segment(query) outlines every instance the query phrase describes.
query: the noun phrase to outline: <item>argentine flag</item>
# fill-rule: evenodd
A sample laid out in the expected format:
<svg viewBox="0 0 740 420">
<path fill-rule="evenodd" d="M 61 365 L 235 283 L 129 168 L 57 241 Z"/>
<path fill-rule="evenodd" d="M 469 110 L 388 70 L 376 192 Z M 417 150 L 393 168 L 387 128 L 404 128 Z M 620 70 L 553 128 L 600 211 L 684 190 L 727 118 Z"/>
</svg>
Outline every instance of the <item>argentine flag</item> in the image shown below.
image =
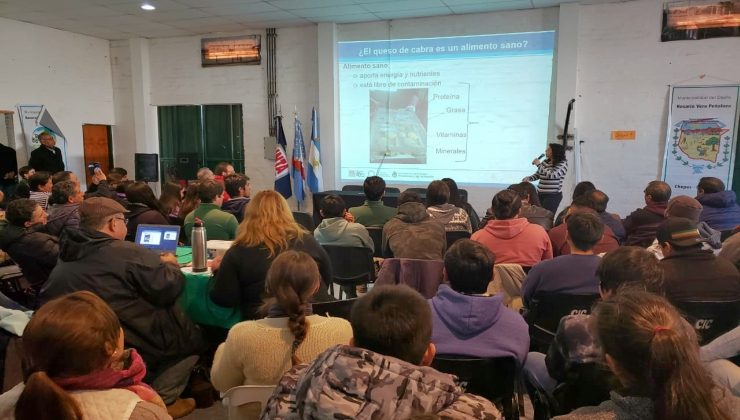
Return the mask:
<svg viewBox="0 0 740 420">
<path fill-rule="evenodd" d="M 323 191 L 323 175 L 321 163 L 319 131 L 319 122 L 316 110 L 312 107 L 312 123 L 311 140 L 308 158 L 308 166 L 307 183 L 310 191 L 315 193 Z"/>
</svg>

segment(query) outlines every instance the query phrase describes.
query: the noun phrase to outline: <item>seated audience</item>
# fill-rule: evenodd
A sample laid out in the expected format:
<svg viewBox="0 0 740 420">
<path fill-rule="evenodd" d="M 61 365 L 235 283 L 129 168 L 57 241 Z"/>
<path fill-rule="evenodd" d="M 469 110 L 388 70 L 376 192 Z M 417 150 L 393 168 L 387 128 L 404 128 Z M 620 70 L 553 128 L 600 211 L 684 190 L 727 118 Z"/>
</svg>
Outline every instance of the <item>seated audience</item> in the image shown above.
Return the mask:
<svg viewBox="0 0 740 420">
<path fill-rule="evenodd" d="M 606 363 L 622 386 L 611 393 L 611 399 L 595 407 L 584 407 L 556 419 L 683 419 L 710 420 L 735 418 L 740 409 L 740 400 L 715 384 L 700 361 L 696 333 L 664 298 L 641 291 L 627 291 L 599 303 L 594 310 L 596 333 L 604 351 Z"/>
<path fill-rule="evenodd" d="M 230 196 L 229 200 L 222 203 L 221 209 L 235 216 L 238 223 L 242 222 L 244 215 L 244 209 L 250 200 L 251 192 L 251 186 L 249 177 L 243 174 L 229 174 L 224 178 L 224 182 L 226 193 Z"/>
<path fill-rule="evenodd" d="M 470 220 L 466 211 L 449 203 L 449 189 L 444 181 L 436 180 L 431 182 L 427 188 L 426 200 L 427 208 L 427 212 L 431 218 L 440 222 L 444 227 L 446 231 L 466 231 L 472 234 L 472 228 Z"/>
<path fill-rule="evenodd" d="M 173 254 L 160 255 L 136 244 L 124 241 L 127 232 L 124 215 L 128 210 L 110 198 L 94 197 L 83 201 L 80 207 L 80 230 L 66 230 L 62 239 L 59 259 L 40 295 L 42 301 L 48 301 L 72 292 L 85 290 L 93 292 L 108 303 L 121 321 L 127 345 L 138 349 L 148 368 L 147 381 L 168 405 L 176 404 L 172 409 L 192 408 L 192 404 L 186 404 L 176 399 L 187 385 L 191 370 L 197 361 L 202 345 L 200 331 L 180 309 L 177 299 L 183 291 L 184 278 Z"/>
<path fill-rule="evenodd" d="M 662 181 L 651 181 L 644 190 L 645 207 L 634 211 L 622 221 L 625 229 L 626 238 L 624 242 L 625 245 L 635 245 L 646 247 L 650 245 L 655 238 L 655 233 L 659 224 L 665 220 L 665 211 L 669 200 L 671 196 L 671 189 L 669 185 Z"/>
<path fill-rule="evenodd" d="M 221 184 L 225 188 L 225 178 L 226 176 L 234 174 L 235 172 L 234 166 L 227 162 L 220 162 L 215 166 L 213 174 L 214 174 L 213 179 Z M 223 196 L 223 201 L 226 202 L 231 198 L 230 194 L 225 189 Z"/>
<path fill-rule="evenodd" d="M 697 224 L 697 228 L 702 238 L 705 240 L 702 245 L 704 249 L 719 249 L 723 246 L 720 240 L 721 236 L 721 232 L 715 230 L 710 227 L 704 222 L 699 221 L 702 210 L 702 205 L 695 199 L 685 195 L 680 195 L 669 199 L 665 214 L 666 218 L 677 217 L 683 217 L 688 219 Z M 659 259 L 663 259 L 662 249 L 657 239 L 647 248 Z"/>
<path fill-rule="evenodd" d="M 725 185 L 720 179 L 713 177 L 702 177 L 697 187 L 698 193 L 696 198 L 701 204 L 703 208 L 700 218 L 701 222 L 706 222 L 710 227 L 716 230 L 721 231 L 731 230 L 740 225 L 740 208 L 736 201 L 736 195 L 734 191 L 729 190 L 725 190 Z"/>
<path fill-rule="evenodd" d="M 213 171 L 206 167 L 201 167 L 197 172 L 196 177 L 198 182 L 204 181 L 207 180 L 214 180 L 215 178 Z"/>
<path fill-rule="evenodd" d="M 585 194 L 586 199 L 591 203 L 591 207 L 595 210 L 599 218 L 605 225 L 611 229 L 620 244 L 626 237 L 626 233 L 623 225 L 618 215 L 607 212 L 607 205 L 609 201 L 609 197 L 603 192 L 595 189 Z"/>
<path fill-rule="evenodd" d="M 534 266 L 524 279 L 522 287 L 522 297 L 524 305 L 528 307 L 531 302 L 538 294 L 543 292 L 567 294 L 598 294 L 598 280 L 596 276 L 596 271 L 602 259 L 594 254 L 593 248 L 602 238 L 605 227 L 598 217 L 591 213 L 577 213 L 569 215 L 566 221 L 567 229 L 567 240 L 570 250 L 569 254 L 556 257 L 552 260 L 544 261 Z"/>
<path fill-rule="evenodd" d="M 364 247 L 374 251 L 374 244 L 366 228 L 362 225 L 358 223 L 348 221 L 345 217 L 347 213 L 345 202 L 340 196 L 331 194 L 324 197 L 320 204 L 320 214 L 323 219 L 317 228 L 313 232 L 314 238 L 322 245 L 328 245 L 352 247 Z"/>
<path fill-rule="evenodd" d="M 331 264 L 328 255 L 311 234 L 296 222 L 286 200 L 278 193 L 272 190 L 263 190 L 255 194 L 246 209 L 244 219 L 240 225 L 233 246 L 227 250 L 221 262 L 215 261 L 212 267 L 214 271 L 214 281 L 210 296 L 214 303 L 226 307 L 240 307 L 243 320 L 259 319 L 259 309 L 262 304 L 266 273 L 275 258 L 283 251 L 292 250 L 307 252 L 317 262 L 322 279 L 322 283 L 313 299 L 317 301 L 330 300 L 327 284 L 332 282 Z"/>
<path fill-rule="evenodd" d="M 508 189 L 517 192 L 522 202 L 522 206 L 518 217 L 526 218 L 531 223 L 542 226 L 546 231 L 551 229 L 553 225 L 553 213 L 548 210 L 533 204 L 530 201 L 533 196 L 531 195 L 533 190 L 535 191 L 534 197 L 537 197 L 536 190 L 532 184 L 527 182 L 522 182 L 522 183 L 510 185 Z"/>
<path fill-rule="evenodd" d="M 208 180 L 200 183 L 198 187 L 198 194 L 200 202 L 197 208 L 185 217 L 183 225 L 184 234 L 187 239 L 187 243 L 190 243 L 192 231 L 196 218 L 202 220 L 205 228 L 206 236 L 206 240 L 234 240 L 239 225 L 234 216 L 220 209 L 223 199 L 223 186 L 216 181 Z"/>
<path fill-rule="evenodd" d="M 362 206 L 354 207 L 349 209 L 350 214 L 354 217 L 355 222 L 359 223 L 365 226 L 382 226 L 389 220 L 395 216 L 397 212 L 397 208 L 385 206 L 382 201 L 385 190 L 386 184 L 382 177 L 375 176 L 371 176 L 366 178 L 363 184 L 363 188 L 366 200 Z"/>
<path fill-rule="evenodd" d="M 109 173 L 111 174 L 115 174 L 120 175 L 121 180 L 122 182 L 129 181 L 128 176 L 128 171 L 125 169 L 121 167 L 114 167 L 110 169 Z"/>
<path fill-rule="evenodd" d="M 127 224 L 127 232 L 125 240 L 133 242 L 135 241 L 137 229 L 140 224 L 166 225 L 170 224 L 164 209 L 156 198 L 153 191 L 146 182 L 141 181 L 137 181 L 126 188 L 126 199 L 129 203 L 128 208 L 129 212 L 126 214 Z"/>
<path fill-rule="evenodd" d="M 225 342 L 220 345 L 215 355 L 211 375 L 214 387 L 223 392 L 235 386 L 277 384 L 283 374 L 293 366 L 313 361 L 319 354 L 333 345 L 349 343 L 353 332 L 348 321 L 340 318 L 326 317 L 311 313 L 311 298 L 321 285 L 321 279 L 317 265 L 311 256 L 303 252 L 285 251 L 276 257 L 267 274 L 265 282 L 266 292 L 262 312 L 266 317 L 255 321 L 245 321 L 232 327 Z"/>
<path fill-rule="evenodd" d="M 492 206 L 494 219 L 489 221 L 483 228 L 472 235 L 471 239 L 479 242 L 486 246 L 496 257 L 497 263 L 512 263 L 519 264 L 525 267 L 531 267 L 543 260 L 551 259 L 553 256 L 551 243 L 546 231 L 540 226 L 530 223 L 524 218 L 518 217 L 521 206 L 521 200 L 517 192 L 510 190 L 504 190 L 497 193 L 492 200 Z"/>
<path fill-rule="evenodd" d="M 349 346 L 335 346 L 322 353 L 310 365 L 297 365 L 284 375 L 262 414 L 262 419 L 289 418 L 326 418 L 345 419 L 358 418 L 400 420 L 419 414 L 436 414 L 443 418 L 462 419 L 499 419 L 500 414 L 493 404 L 481 397 L 468 394 L 456 383 L 454 376 L 439 372 L 429 366 L 435 356 L 435 345 L 431 343 L 432 329 L 432 317 L 429 305 L 421 295 L 406 286 L 377 286 L 357 301 L 352 310 L 351 321 L 353 336 Z"/>
<path fill-rule="evenodd" d="M 465 197 L 461 194 L 457 184 L 452 178 L 442 178 L 442 181 L 448 186 L 450 193 L 448 203 L 463 209 L 468 215 L 471 225 L 473 231 L 477 231 L 481 227 L 480 222 L 480 217 L 467 200 L 467 197 Z"/>
<path fill-rule="evenodd" d="M 551 395 L 558 384 L 565 382 L 574 367 L 592 363 L 603 363 L 602 351 L 596 340 L 596 335 L 592 328 L 592 315 L 567 315 L 561 319 L 554 338 L 548 350 L 547 355 L 536 352 L 529 352 L 524 368 L 524 375 L 531 385 Z M 626 289 L 638 289 L 656 293 L 662 289 L 663 273 L 658 262 L 648 251 L 636 246 L 625 246 L 606 254 L 600 262 L 595 275 L 599 280 L 599 293 L 602 299 L 607 299 Z"/>
<path fill-rule="evenodd" d="M 740 274 L 735 266 L 726 259 L 715 256 L 711 250 L 702 249 L 703 240 L 694 222 L 686 218 L 677 217 L 668 219 L 659 225 L 657 236 L 664 258 L 660 263 L 665 273 L 664 294 L 670 302 L 689 301 L 716 300 L 722 301 L 740 300 Z"/>
<path fill-rule="evenodd" d="M 29 198 L 39 204 L 45 212 L 48 208 L 48 202 L 51 194 L 52 186 L 53 186 L 51 176 L 49 172 L 40 171 L 35 173 L 30 179 L 29 182 L 30 193 Z"/>
<path fill-rule="evenodd" d="M 146 366 L 135 349 L 124 349 L 124 334 L 117 316 L 102 299 L 90 292 L 76 292 L 48 302 L 34 314 L 23 333 L 23 357 L 25 369 L 24 381 L 0 396 L 0 419 L 32 420 L 58 419 L 62 420 L 91 419 L 170 419 L 162 400 L 150 386 L 142 382 L 146 372 Z"/>
<path fill-rule="evenodd" d="M 574 188 L 571 201 L 575 201 L 576 199 L 585 195 L 591 191 L 596 189 L 595 185 L 589 181 L 580 181 Z M 570 206 L 566 206 L 557 216 L 554 222 L 554 226 L 558 226 L 564 223 L 564 219 Z"/>
<path fill-rule="evenodd" d="M 388 257 L 431 260 L 442 260 L 446 247 L 446 236 L 444 228 L 440 222 L 430 217 L 420 197 L 416 192 L 407 190 L 400 194 L 399 201 L 398 214 L 391 219 L 384 225 L 382 238 L 383 246 L 383 256 Z"/>
<path fill-rule="evenodd" d="M 91 178 L 92 182 L 85 194 L 85 198 L 100 197 L 110 198 L 116 201 L 120 204 L 125 207 L 129 204 L 125 197 L 125 191 L 119 191 L 124 182 L 123 175 L 119 172 L 115 172 L 109 173 L 107 177 L 100 168 L 95 168 L 94 173 Z"/>
<path fill-rule="evenodd" d="M 727 388 L 736 396 L 740 396 L 740 366 L 726 359 L 737 358 L 740 354 L 740 325 L 721 335 L 700 348 L 701 359 L 706 365 L 708 369 L 717 383 Z"/>
<path fill-rule="evenodd" d="M 47 233 L 59 237 L 65 229 L 77 229 L 79 226 L 79 207 L 84 198 L 83 194 L 80 190 L 79 184 L 72 181 L 61 181 L 53 185 L 52 189 L 51 200 L 54 204 L 50 207 L 47 221 L 45 229 Z"/>
<path fill-rule="evenodd" d="M 25 278 L 34 290 L 38 291 L 47 280 L 52 270 L 57 263 L 57 258 L 59 254 L 59 239 L 43 231 L 47 220 L 47 215 L 37 203 L 29 199 L 18 199 L 9 203 L 5 215 L 5 220 L 0 222 L 6 226 L 0 230 L 0 248 L 8 254 L 22 270 Z"/>
<path fill-rule="evenodd" d="M 722 243 L 722 247 L 718 255 L 721 257 L 726 259 L 732 263 L 740 270 L 740 235 L 734 234 L 727 239 Z"/>
<path fill-rule="evenodd" d="M 571 254 L 571 248 L 567 240 L 568 234 L 567 223 L 553 227 L 548 233 L 552 244 L 554 257 Z M 619 242 L 613 232 L 608 226 L 604 226 L 604 231 L 603 235 L 593 249 L 593 253 L 597 255 L 611 251 L 619 247 Z M 592 208 L 593 203 L 589 201 L 586 195 L 582 195 L 575 199 L 568 208 L 565 221 L 571 216 L 577 214 L 590 214 L 597 215 L 596 211 Z"/>
<path fill-rule="evenodd" d="M 169 223 L 173 225 L 182 225 L 183 219 L 179 217 L 181 206 L 185 191 L 185 189 L 182 185 L 172 182 L 166 182 L 162 187 L 162 192 L 159 198 L 159 202 L 162 208 L 167 215 Z"/>
<path fill-rule="evenodd" d="M 200 203 L 199 192 L 199 188 L 200 182 L 191 182 L 187 187 L 184 192 L 178 218 L 184 221 L 185 217 L 196 209 Z"/>
<path fill-rule="evenodd" d="M 35 173 L 35 169 L 30 166 L 24 166 L 19 169 L 19 182 L 16 188 L 15 193 L 15 198 L 30 198 L 30 188 L 29 184 L 31 175 L 32 177 Z"/>
<path fill-rule="evenodd" d="M 73 172 L 69 171 L 62 171 L 52 174 L 52 184 L 54 185 L 60 182 L 69 181 L 73 182 L 79 186 L 80 184 L 79 178 Z"/>
<path fill-rule="evenodd" d="M 472 240 L 460 239 L 453 244 L 444 256 L 444 271 L 446 283 L 439 286 L 436 296 L 429 300 L 432 316 L 432 341 L 435 345 L 438 354 L 467 356 L 480 358 L 513 357 L 519 366 L 523 364 L 529 348 L 529 333 L 527 324 L 519 314 L 503 305 L 503 295 L 499 294 L 492 296 L 486 294 L 488 283 L 492 280 L 495 257 L 486 247 Z"/>
</svg>

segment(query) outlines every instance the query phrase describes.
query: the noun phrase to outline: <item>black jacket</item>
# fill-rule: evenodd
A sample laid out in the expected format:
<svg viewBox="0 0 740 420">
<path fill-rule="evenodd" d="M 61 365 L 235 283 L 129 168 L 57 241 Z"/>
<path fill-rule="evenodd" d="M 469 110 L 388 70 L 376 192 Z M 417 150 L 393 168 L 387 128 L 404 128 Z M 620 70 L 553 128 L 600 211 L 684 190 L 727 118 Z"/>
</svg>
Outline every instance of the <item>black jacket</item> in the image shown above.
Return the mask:
<svg viewBox="0 0 740 420">
<path fill-rule="evenodd" d="M 274 258 L 269 256 L 268 250 L 263 247 L 249 247 L 234 245 L 225 254 L 219 269 L 215 275 L 215 282 L 210 294 L 211 299 L 218 305 L 226 307 L 240 307 L 242 314 L 242 319 L 247 320 L 262 318 L 257 312 L 263 301 L 264 284 L 267 272 Z M 331 264 L 327 253 L 310 234 L 305 234 L 302 240 L 296 240 L 289 242 L 288 249 L 305 252 L 312 256 L 317 262 L 322 279 L 322 283 L 317 293 L 314 297 L 314 301 L 319 302 L 333 300 L 327 292 L 327 286 L 332 278 Z"/>
<path fill-rule="evenodd" d="M 133 204 L 129 204 L 128 209 L 130 212 L 125 215 L 127 219 L 127 234 L 125 239 L 128 241 L 134 242 L 135 240 L 137 229 L 140 224 L 145 224 L 168 225 L 170 224 L 168 219 L 158 211 L 137 203 Z"/>
<path fill-rule="evenodd" d="M 184 277 L 177 266 L 162 263 L 157 254 L 138 245 L 115 239 L 102 233 L 82 228 L 78 230 L 66 230 L 62 237 L 59 263 L 49 277 L 49 281 L 41 291 L 40 297 L 43 302 L 75 291 L 86 290 L 95 293 L 108 303 L 120 319 L 125 335 L 126 345 L 137 349 L 146 363 L 148 370 L 155 371 L 159 367 L 198 353 L 203 345 L 200 331 L 185 314 L 176 301 L 184 286 Z"/>
<path fill-rule="evenodd" d="M 64 171 L 65 167 L 61 151 L 59 148 L 55 147 L 53 152 L 43 145 L 31 152 L 29 161 L 29 165 L 37 171 L 46 171 L 52 174 L 57 172 Z"/>
<path fill-rule="evenodd" d="M 706 300 L 727 301 L 740 299 L 740 275 L 736 267 L 726 259 L 715 256 L 711 250 L 696 249 L 677 251 L 671 255 L 665 257 L 660 263 L 664 273 L 664 292 L 667 299 L 673 303 L 684 301 L 701 301 Z"/>
<path fill-rule="evenodd" d="M 238 222 L 241 223 L 243 219 L 244 215 L 244 210 L 250 199 L 249 197 L 232 197 L 227 201 L 222 204 L 221 209 L 235 216 Z"/>
<path fill-rule="evenodd" d="M 80 221 L 79 209 L 80 203 L 68 203 L 66 204 L 56 204 L 50 207 L 48 218 L 45 228 L 46 232 L 54 236 L 60 237 L 64 229 L 78 229 Z"/>
<path fill-rule="evenodd" d="M 18 173 L 16 150 L 0 143 L 0 185 L 12 185 L 16 183 L 16 177 Z M 4 179 L 5 174 L 13 171 L 13 179 Z"/>
<path fill-rule="evenodd" d="M 0 223 L 4 226 L 0 231 L 0 246 L 20 267 L 26 279 L 33 288 L 37 290 L 47 281 L 52 270 L 56 265 L 59 252 L 59 242 L 57 238 L 41 231 L 45 226 L 40 225 L 27 229 L 15 226 L 2 219 Z"/>
</svg>

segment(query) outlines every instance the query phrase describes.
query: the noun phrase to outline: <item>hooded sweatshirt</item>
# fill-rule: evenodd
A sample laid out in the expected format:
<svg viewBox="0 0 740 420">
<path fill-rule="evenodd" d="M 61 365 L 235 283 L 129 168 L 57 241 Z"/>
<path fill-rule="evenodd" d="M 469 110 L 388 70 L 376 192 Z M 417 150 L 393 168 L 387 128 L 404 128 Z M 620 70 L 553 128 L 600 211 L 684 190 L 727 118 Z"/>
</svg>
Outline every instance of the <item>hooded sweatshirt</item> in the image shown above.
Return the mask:
<svg viewBox="0 0 740 420">
<path fill-rule="evenodd" d="M 711 228 L 722 231 L 727 230 L 731 230 L 740 224 L 740 208 L 736 202 L 736 195 L 734 191 L 722 191 L 717 193 L 703 194 L 698 195 L 696 199 L 702 204 L 703 208 L 700 218 L 700 221 L 706 222 Z"/>
<path fill-rule="evenodd" d="M 352 247 L 365 247 L 374 250 L 374 244 L 366 228 L 362 225 L 358 223 L 352 223 L 341 217 L 331 217 L 323 220 L 314 231 L 314 238 L 322 245 L 326 245 Z"/>
<path fill-rule="evenodd" d="M 527 324 L 519 314 L 503 305 L 503 295 L 488 296 L 478 295 L 467 295 L 456 292 L 447 284 L 441 284 L 436 296 L 429 300 L 433 323 L 432 342 L 436 345 L 437 354 L 458 355 L 481 358 L 514 357 L 520 367 L 523 363 L 529 350 L 529 333 Z"/>
<path fill-rule="evenodd" d="M 441 260 L 446 250 L 446 232 L 441 222 L 430 217 L 425 206 L 421 203 L 415 202 L 407 202 L 399 206 L 397 215 L 386 223 L 383 228 L 383 256 L 388 257 L 433 260 Z"/>
<path fill-rule="evenodd" d="M 553 249 L 547 233 L 541 226 L 530 223 L 524 218 L 514 218 L 502 220 L 490 220 L 485 227 L 472 235 L 471 239 L 481 243 L 494 253 L 497 263 L 512 263 L 519 264 L 525 267 L 530 267 L 541 261 L 553 258 Z"/>
<path fill-rule="evenodd" d="M 468 233 L 472 233 L 472 226 L 468 214 L 464 209 L 457 207 L 452 204 L 446 203 L 446 204 L 431 206 L 427 208 L 427 212 L 432 218 L 437 220 L 442 223 L 446 231 L 467 231 Z"/>
<path fill-rule="evenodd" d="M 359 348 L 340 345 L 326 350 L 309 365 L 298 365 L 286 373 L 277 386 L 274 394 L 267 403 L 261 419 L 355 419 L 359 420 L 382 419 L 386 420 L 405 419 L 420 413 L 435 414 L 443 418 L 456 419 L 502 419 L 501 415 L 492 403 L 484 398 L 464 393 L 463 389 L 455 383 L 454 376 L 440 372 L 430 367 L 421 367 L 395 358 Z"/>
</svg>

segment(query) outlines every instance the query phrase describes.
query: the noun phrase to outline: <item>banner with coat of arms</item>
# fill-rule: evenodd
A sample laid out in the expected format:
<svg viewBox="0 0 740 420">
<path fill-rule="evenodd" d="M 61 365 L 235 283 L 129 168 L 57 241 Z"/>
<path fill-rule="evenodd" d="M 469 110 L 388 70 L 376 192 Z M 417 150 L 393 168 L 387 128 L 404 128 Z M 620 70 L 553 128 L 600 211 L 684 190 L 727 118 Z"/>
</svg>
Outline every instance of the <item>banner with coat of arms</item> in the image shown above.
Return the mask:
<svg viewBox="0 0 740 420">
<path fill-rule="evenodd" d="M 721 179 L 729 190 L 732 185 L 733 171 L 737 144 L 740 86 L 736 85 L 725 85 L 721 86 L 672 86 L 671 91 L 667 130 L 666 148 L 663 169 L 663 180 L 671 186 L 674 195 L 688 195 L 694 197 L 697 193 L 696 187 L 701 177 L 715 177 Z"/>
</svg>

